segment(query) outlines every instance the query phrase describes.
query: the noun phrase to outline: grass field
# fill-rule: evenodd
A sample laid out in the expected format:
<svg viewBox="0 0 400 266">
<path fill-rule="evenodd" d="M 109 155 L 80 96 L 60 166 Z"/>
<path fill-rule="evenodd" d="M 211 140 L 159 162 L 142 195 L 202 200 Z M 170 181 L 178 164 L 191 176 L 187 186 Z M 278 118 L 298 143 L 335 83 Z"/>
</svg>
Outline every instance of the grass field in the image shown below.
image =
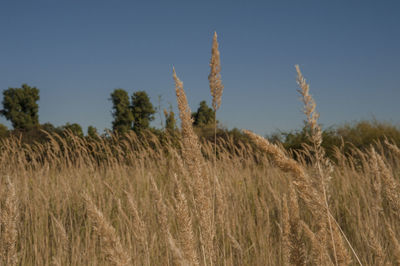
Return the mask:
<svg viewBox="0 0 400 266">
<path fill-rule="evenodd" d="M 305 108 L 311 143 L 295 156 L 282 148 L 249 131 L 245 131 L 252 141 L 252 145 L 219 139 L 215 142 L 200 142 L 192 127 L 191 115 L 182 83 L 174 73 L 181 124 L 180 137 L 178 143 L 171 137 L 161 141 L 149 133 L 143 138 L 131 133 L 123 137 L 87 139 L 70 135 L 66 139 L 53 134 L 47 144 L 23 145 L 17 137 L 2 140 L 0 155 L 1 240 L 0 245 L 2 265 L 327 265 L 400 265 L 400 149 L 389 141 L 375 144 L 367 150 L 354 149 L 346 154 L 338 147 L 334 160 L 328 160 L 321 145 L 322 138 L 314 102 L 301 72 L 297 68 L 299 85 Z M 222 93 L 218 65 L 209 83 L 216 84 L 212 92 L 214 110 L 219 108 Z"/>
</svg>

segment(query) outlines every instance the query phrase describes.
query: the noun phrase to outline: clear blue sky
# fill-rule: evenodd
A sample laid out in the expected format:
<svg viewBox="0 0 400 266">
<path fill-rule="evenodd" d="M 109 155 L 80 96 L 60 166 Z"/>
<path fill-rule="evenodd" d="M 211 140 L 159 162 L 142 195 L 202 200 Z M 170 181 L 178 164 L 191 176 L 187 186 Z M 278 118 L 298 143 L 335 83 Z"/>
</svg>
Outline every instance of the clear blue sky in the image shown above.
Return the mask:
<svg viewBox="0 0 400 266">
<path fill-rule="evenodd" d="M 213 30 L 218 32 L 220 46 L 223 82 L 225 86 L 221 108 L 217 115 L 224 126 L 251 129 L 261 134 L 270 133 L 278 129 L 288 130 L 301 127 L 303 118 L 296 82 L 294 65 L 299 64 L 310 85 L 321 116 L 321 123 L 328 126 L 374 117 L 400 125 L 400 1 L 330 1 L 326 0 L 306 1 L 165 1 L 79 0 L 2 0 L 0 6 L 0 91 L 26 83 L 40 89 L 40 123 L 50 122 L 58 126 L 70 122 L 78 122 L 85 130 L 89 124 L 99 129 L 110 128 L 112 120 L 110 94 L 114 88 L 125 88 L 131 95 L 134 90 L 147 90 L 154 105 L 158 105 L 158 95 L 162 95 L 162 107 L 168 107 L 170 103 L 177 109 L 171 72 L 173 64 L 184 84 L 192 110 L 196 108 L 201 100 L 211 101 L 208 84 L 209 62 Z M 0 122 L 11 126 L 3 117 Z M 159 126 L 160 121 L 155 121 L 153 126 Z"/>
</svg>

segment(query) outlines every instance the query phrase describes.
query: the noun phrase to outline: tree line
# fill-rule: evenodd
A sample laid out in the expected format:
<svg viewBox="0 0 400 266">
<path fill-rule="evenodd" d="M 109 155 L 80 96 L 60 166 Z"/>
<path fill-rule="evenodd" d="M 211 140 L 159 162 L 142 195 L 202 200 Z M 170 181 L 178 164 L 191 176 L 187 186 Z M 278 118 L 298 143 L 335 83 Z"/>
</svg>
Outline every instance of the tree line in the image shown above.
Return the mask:
<svg viewBox="0 0 400 266">
<path fill-rule="evenodd" d="M 23 83 L 20 88 L 9 88 L 3 91 L 3 99 L 2 103 L 3 107 L 0 111 L 0 115 L 4 117 L 11 122 L 14 130 L 8 130 L 5 125 L 0 124 L 0 137 L 5 137 L 11 134 L 17 134 L 30 135 L 30 139 L 36 140 L 42 136 L 41 131 L 56 133 L 62 135 L 64 131 L 69 131 L 80 137 L 84 137 L 83 128 L 77 123 L 67 123 L 63 126 L 57 127 L 48 122 L 43 124 L 39 124 L 39 107 L 38 102 L 40 98 L 40 90 Z M 126 90 L 119 88 L 112 92 L 109 99 L 112 103 L 112 114 L 113 118 L 112 125 L 112 132 L 123 135 L 133 130 L 137 135 L 147 129 L 153 132 L 168 131 L 170 134 L 177 130 L 175 115 L 171 108 L 168 110 L 164 109 L 165 123 L 165 127 L 161 129 L 149 126 L 155 117 L 156 109 L 152 103 L 146 91 L 135 91 L 130 97 Z M 213 109 L 209 107 L 205 101 L 201 101 L 197 110 L 192 115 L 195 126 L 199 128 L 206 127 L 214 122 L 215 117 Z M 93 126 L 89 126 L 87 130 L 87 136 L 94 138 L 98 136 L 98 130 Z"/>
<path fill-rule="evenodd" d="M 55 133 L 62 136 L 68 132 L 80 137 L 93 138 L 106 137 L 111 134 L 106 132 L 99 134 L 95 126 L 89 126 L 85 135 L 81 126 L 77 123 L 70 123 L 57 127 L 50 123 L 39 124 L 39 106 L 40 92 L 38 88 L 24 84 L 19 88 L 9 88 L 3 91 L 2 107 L 0 114 L 12 123 L 13 129 L 9 130 L 5 125 L 0 124 L 0 139 L 9 136 L 19 136 L 23 142 L 28 143 L 38 142 L 42 143 L 48 140 L 46 133 Z M 140 134 L 148 130 L 158 136 L 165 134 L 178 136 L 179 132 L 176 122 L 175 115 L 171 108 L 163 110 L 165 120 L 163 128 L 152 127 L 151 123 L 155 118 L 156 110 L 147 93 L 143 90 L 133 92 L 131 97 L 125 89 L 117 88 L 111 93 L 109 99 L 112 103 L 112 133 L 122 136 L 130 131 Z M 387 138 L 400 146 L 400 131 L 399 127 L 389 123 L 372 120 L 344 124 L 334 128 L 327 128 L 323 130 L 323 141 L 322 146 L 326 149 L 328 154 L 333 156 L 335 148 L 340 148 L 351 151 L 351 147 L 366 148 L 377 141 L 381 141 Z M 208 106 L 207 101 L 201 101 L 196 111 L 192 113 L 193 124 L 196 132 L 200 138 L 214 140 L 214 133 L 215 113 L 214 109 Z M 306 127 L 298 130 L 288 131 L 282 131 L 266 136 L 270 141 L 282 144 L 287 150 L 299 151 L 308 140 L 308 133 Z M 235 128 L 229 130 L 218 127 L 217 134 L 219 138 L 231 139 L 235 142 L 241 142 L 248 143 L 248 138 L 239 130 Z"/>
</svg>

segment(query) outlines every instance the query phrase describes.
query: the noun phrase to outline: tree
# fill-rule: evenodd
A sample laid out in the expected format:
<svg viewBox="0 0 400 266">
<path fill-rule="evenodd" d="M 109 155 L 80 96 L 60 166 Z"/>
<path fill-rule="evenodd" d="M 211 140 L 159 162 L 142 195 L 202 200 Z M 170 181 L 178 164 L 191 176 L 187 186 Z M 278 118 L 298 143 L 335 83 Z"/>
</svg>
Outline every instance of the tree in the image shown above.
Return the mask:
<svg viewBox="0 0 400 266">
<path fill-rule="evenodd" d="M 215 120 L 215 111 L 207 105 L 206 101 L 201 101 L 199 107 L 196 112 L 192 114 L 194 121 L 193 125 L 199 127 L 205 127 L 205 126 L 213 124 Z"/>
<path fill-rule="evenodd" d="M 118 132 L 122 134 L 126 133 L 131 129 L 134 118 L 132 112 L 130 108 L 129 97 L 128 93 L 122 89 L 115 89 L 111 95 L 111 100 L 113 104 L 113 113 L 114 121 L 112 122 L 113 130 L 114 132 Z"/>
<path fill-rule="evenodd" d="M 145 129 L 148 129 L 151 121 L 154 120 L 154 116 L 155 112 L 154 108 L 146 92 L 144 91 L 136 91 L 132 96 L 132 102 L 131 109 L 134 119 L 133 126 L 133 130 L 137 133 Z"/>
<path fill-rule="evenodd" d="M 26 84 L 22 84 L 22 88 L 10 88 L 3 91 L 3 110 L 0 111 L 0 114 L 6 118 L 6 119 L 11 121 L 14 128 L 15 129 L 25 130 L 39 125 L 38 109 L 39 109 L 37 102 L 40 99 L 39 94 L 39 90 L 35 87 L 31 87 Z"/>
<path fill-rule="evenodd" d="M 49 133 L 53 133 L 57 131 L 57 129 L 54 125 L 49 122 L 47 122 L 45 123 L 40 125 L 41 130 L 43 130 Z"/>
<path fill-rule="evenodd" d="M 62 128 L 64 132 L 69 131 L 71 132 L 75 135 L 79 137 L 83 137 L 84 136 L 82 128 L 79 124 L 75 123 L 69 124 L 71 123 L 66 123 L 66 125 L 62 126 Z"/>
<path fill-rule="evenodd" d="M 88 128 L 87 132 L 89 137 L 94 139 L 98 138 L 98 136 L 97 129 L 94 127 L 90 125 Z"/>
<path fill-rule="evenodd" d="M 165 127 L 166 131 L 170 132 L 171 133 L 175 131 L 176 129 L 176 121 L 174 112 L 173 112 L 171 108 L 169 112 L 165 109 L 164 108 L 164 113 L 166 122 L 166 126 Z"/>
<path fill-rule="evenodd" d="M 50 122 L 46 122 L 46 123 L 40 125 L 40 129 L 45 131 L 51 134 L 56 134 L 61 135 L 63 132 L 63 128 L 61 127 L 56 127 L 52 124 Z"/>
<path fill-rule="evenodd" d="M 0 138 L 4 138 L 8 136 L 9 132 L 8 133 L 8 129 L 5 125 L 1 124 L 0 125 Z"/>
</svg>

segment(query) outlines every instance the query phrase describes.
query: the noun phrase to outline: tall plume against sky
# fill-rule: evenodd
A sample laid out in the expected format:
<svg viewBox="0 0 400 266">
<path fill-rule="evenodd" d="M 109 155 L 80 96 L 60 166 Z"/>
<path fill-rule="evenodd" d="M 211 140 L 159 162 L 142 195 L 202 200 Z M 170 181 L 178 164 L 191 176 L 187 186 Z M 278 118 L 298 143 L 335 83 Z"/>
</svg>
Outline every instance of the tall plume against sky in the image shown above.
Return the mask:
<svg viewBox="0 0 400 266">
<path fill-rule="evenodd" d="M 209 80 L 210 90 L 212 97 L 212 106 L 214 110 L 214 111 L 218 110 L 221 104 L 221 99 L 224 87 L 221 80 L 221 75 L 220 73 L 221 69 L 220 58 L 220 54 L 218 48 L 219 45 L 217 39 L 217 34 L 215 31 L 214 34 L 212 48 L 212 54 L 210 62 L 210 73 L 208 77 Z"/>
</svg>

